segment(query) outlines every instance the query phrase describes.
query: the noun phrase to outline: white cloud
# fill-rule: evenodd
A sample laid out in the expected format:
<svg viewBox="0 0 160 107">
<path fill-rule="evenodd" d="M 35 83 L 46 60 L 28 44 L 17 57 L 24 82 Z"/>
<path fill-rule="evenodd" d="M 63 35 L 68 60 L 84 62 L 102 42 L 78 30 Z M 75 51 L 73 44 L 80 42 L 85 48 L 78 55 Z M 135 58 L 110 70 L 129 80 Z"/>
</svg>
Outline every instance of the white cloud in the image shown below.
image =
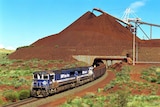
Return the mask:
<svg viewBox="0 0 160 107">
<path fill-rule="evenodd" d="M 147 0 L 143 0 L 139 1 L 136 1 L 130 4 L 129 8 L 134 11 L 136 11 L 141 7 L 145 5 L 146 1 Z"/>
<path fill-rule="evenodd" d="M 4 49 L 13 50 L 17 50 L 15 48 L 11 46 L 8 46 Z"/>
<path fill-rule="evenodd" d="M 15 50 L 15 48 L 11 46 L 5 46 L 1 44 L 0 45 L 0 49 L 4 49 L 3 48 L 10 50 Z"/>
<path fill-rule="evenodd" d="M 137 0 L 139 1 L 132 2 L 129 6 L 124 12 L 123 16 L 121 18 L 122 20 L 126 19 L 130 17 L 139 17 L 135 14 L 138 10 L 138 9 L 144 6 L 145 6 L 146 2 L 150 0 Z"/>
<path fill-rule="evenodd" d="M 4 47 L 1 43 L 0 45 L 0 49 L 4 48 Z"/>
</svg>

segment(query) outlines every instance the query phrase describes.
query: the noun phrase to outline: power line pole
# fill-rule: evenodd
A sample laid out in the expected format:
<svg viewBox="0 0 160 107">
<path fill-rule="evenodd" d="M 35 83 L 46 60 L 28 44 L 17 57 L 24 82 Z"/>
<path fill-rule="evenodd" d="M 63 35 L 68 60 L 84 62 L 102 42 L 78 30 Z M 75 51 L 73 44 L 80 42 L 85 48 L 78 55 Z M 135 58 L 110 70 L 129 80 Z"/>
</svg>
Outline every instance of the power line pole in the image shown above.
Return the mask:
<svg viewBox="0 0 160 107">
<path fill-rule="evenodd" d="M 133 37 L 133 65 L 135 65 L 135 61 L 136 55 L 135 53 L 136 49 L 136 40 L 137 28 L 137 20 L 135 23 L 135 27 Z"/>
</svg>

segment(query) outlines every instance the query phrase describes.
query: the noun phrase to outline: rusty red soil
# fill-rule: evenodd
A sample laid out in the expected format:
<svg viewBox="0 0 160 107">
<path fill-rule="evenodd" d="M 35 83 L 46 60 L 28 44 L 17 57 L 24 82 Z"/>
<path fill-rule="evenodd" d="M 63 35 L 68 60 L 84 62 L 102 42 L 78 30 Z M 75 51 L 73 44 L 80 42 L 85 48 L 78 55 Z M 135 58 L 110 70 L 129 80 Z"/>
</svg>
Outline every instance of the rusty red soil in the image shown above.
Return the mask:
<svg viewBox="0 0 160 107">
<path fill-rule="evenodd" d="M 96 55 L 115 56 L 126 55 L 127 53 L 132 54 L 132 42 L 133 34 L 127 28 L 123 26 L 114 18 L 108 14 L 101 14 L 100 16 L 96 16 L 93 12 L 88 11 L 74 22 L 66 28 L 60 32 L 61 33 L 51 35 L 38 40 L 29 46 L 21 48 L 15 51 L 13 54 L 9 55 L 9 58 L 14 59 L 30 59 L 34 58 L 45 59 L 56 59 L 73 60 L 72 55 Z M 136 38 L 136 44 L 138 47 L 139 56 L 139 60 L 160 61 L 160 49 L 160 40 L 142 40 L 137 37 Z"/>
<path fill-rule="evenodd" d="M 108 72 L 108 76 L 103 80 L 99 83 L 96 84 L 81 91 L 74 94 L 73 96 L 80 96 L 80 97 L 84 95 L 88 92 L 92 92 L 96 93 L 98 88 L 104 88 L 105 85 L 109 83 L 109 82 L 115 78 L 115 76 L 113 72 L 109 71 Z M 39 106 L 40 107 L 49 107 L 54 106 L 55 107 L 60 105 L 64 103 L 67 99 L 67 97 L 62 97 L 64 98 L 57 99 L 57 100 L 47 104 Z"/>
<path fill-rule="evenodd" d="M 132 80 L 139 82 L 147 82 L 147 81 L 141 78 L 141 72 L 145 69 L 155 66 L 158 66 L 159 68 L 160 64 L 137 64 L 136 67 L 135 66 L 130 74 L 131 81 Z M 140 94 L 149 95 L 151 92 L 152 91 L 148 89 L 144 89 L 140 91 L 137 89 L 132 89 L 132 93 L 135 94 L 137 94 L 140 95 L 138 94 L 142 95 Z M 156 95 L 160 95 L 160 85 L 158 85 L 158 89 L 157 93 L 156 94 Z M 152 83 L 150 83 L 154 85 L 155 84 L 157 85 L 156 83 Z"/>
</svg>

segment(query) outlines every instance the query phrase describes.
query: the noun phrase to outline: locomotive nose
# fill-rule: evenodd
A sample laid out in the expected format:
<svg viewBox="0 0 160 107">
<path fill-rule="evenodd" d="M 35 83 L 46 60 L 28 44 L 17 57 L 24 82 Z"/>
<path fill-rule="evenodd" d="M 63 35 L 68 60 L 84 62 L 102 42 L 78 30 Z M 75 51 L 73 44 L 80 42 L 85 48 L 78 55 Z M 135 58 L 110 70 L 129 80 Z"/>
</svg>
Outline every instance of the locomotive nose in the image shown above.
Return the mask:
<svg viewBox="0 0 160 107">
<path fill-rule="evenodd" d="M 48 84 L 46 83 L 48 82 L 44 81 L 42 83 L 44 86 Z"/>
</svg>

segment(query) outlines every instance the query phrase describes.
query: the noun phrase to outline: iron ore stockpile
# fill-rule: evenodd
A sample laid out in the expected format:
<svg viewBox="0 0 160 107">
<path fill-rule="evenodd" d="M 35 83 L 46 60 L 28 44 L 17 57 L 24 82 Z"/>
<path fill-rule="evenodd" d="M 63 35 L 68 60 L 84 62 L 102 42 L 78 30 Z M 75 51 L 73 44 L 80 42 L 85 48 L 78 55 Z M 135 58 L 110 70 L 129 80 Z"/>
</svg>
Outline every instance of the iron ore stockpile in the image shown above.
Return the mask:
<svg viewBox="0 0 160 107">
<path fill-rule="evenodd" d="M 102 15 L 97 16 L 93 13 L 89 11 L 88 11 L 74 22 L 66 28 L 59 33 L 42 38 L 38 40 L 29 46 L 17 49 L 16 51 L 9 56 L 9 58 L 14 59 L 30 59 L 34 58 L 45 59 L 57 59 L 72 60 L 72 55 L 95 55 L 114 56 L 118 56 L 122 55 L 125 56 L 128 52 L 132 57 L 132 47 L 133 35 L 127 28 L 123 26 L 113 17 L 106 13 L 100 14 Z M 137 37 L 136 38 L 136 44 L 138 51 L 138 59 L 142 61 L 160 61 L 160 40 L 142 40 Z M 62 20 L 58 20 L 56 21 L 60 21 Z"/>
</svg>

